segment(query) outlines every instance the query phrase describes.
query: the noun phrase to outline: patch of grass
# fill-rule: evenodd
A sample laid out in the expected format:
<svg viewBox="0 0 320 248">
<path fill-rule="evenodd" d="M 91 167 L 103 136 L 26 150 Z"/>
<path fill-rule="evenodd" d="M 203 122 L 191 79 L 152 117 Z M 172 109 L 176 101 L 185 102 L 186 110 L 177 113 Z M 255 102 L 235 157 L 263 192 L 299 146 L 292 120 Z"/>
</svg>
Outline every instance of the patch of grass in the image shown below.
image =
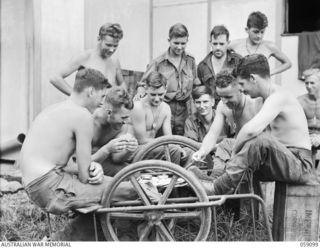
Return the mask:
<svg viewBox="0 0 320 248">
<path fill-rule="evenodd" d="M 27 195 L 24 191 L 20 191 L 15 194 L 5 194 L 0 199 L 1 203 L 0 208 L 0 241 L 38 241 L 49 235 L 49 231 L 47 217 L 46 213 L 30 201 Z M 217 211 L 217 229 L 218 241 L 249 241 L 254 240 L 252 223 L 250 215 L 247 209 L 242 209 L 239 220 L 234 220 L 233 214 L 230 212 L 226 212 L 218 208 Z M 263 219 L 261 215 L 256 223 L 257 241 L 263 241 L 268 239 L 266 228 L 264 226 Z M 53 230 L 61 230 L 67 220 L 67 216 L 57 216 L 51 215 L 51 223 Z M 213 221 L 211 230 L 212 229 L 207 240 L 210 241 L 215 241 L 214 229 Z"/>
<path fill-rule="evenodd" d="M 15 194 L 4 194 L 0 199 L 1 203 L 0 208 L 0 230 L 1 228 L 0 237 L 0 241 L 38 241 L 49 235 L 49 229 L 48 225 L 47 216 L 42 210 L 30 201 L 25 191 L 20 191 Z M 55 216 L 51 215 L 51 223 L 53 230 L 57 230 L 61 228 L 64 224 L 66 220 L 66 216 Z"/>
</svg>

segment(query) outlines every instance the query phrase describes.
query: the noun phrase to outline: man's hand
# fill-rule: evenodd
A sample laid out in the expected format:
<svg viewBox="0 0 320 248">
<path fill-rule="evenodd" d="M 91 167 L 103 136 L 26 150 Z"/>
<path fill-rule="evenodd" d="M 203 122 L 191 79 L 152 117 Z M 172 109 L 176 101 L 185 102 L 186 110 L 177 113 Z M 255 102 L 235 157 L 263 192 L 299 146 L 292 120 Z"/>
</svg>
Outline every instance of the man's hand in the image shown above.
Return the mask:
<svg viewBox="0 0 320 248">
<path fill-rule="evenodd" d="M 123 137 L 122 136 L 118 138 L 116 138 L 108 142 L 105 146 L 106 149 L 108 149 L 108 152 L 111 153 L 117 153 L 123 151 L 125 149 L 126 149 L 127 144 L 127 140 Z"/>
<path fill-rule="evenodd" d="M 103 182 L 104 176 L 102 165 L 96 162 L 92 161 L 89 168 L 89 176 L 88 183 L 93 184 L 101 184 Z"/>
<path fill-rule="evenodd" d="M 192 155 L 192 160 L 197 162 L 201 162 L 204 161 L 205 157 L 206 159 L 207 154 L 201 150 L 199 150 Z"/>
<path fill-rule="evenodd" d="M 135 138 L 131 136 L 131 137 L 127 139 L 126 149 L 131 152 L 135 152 L 136 151 L 138 147 L 138 142 L 136 138 L 135 140 Z"/>
<path fill-rule="evenodd" d="M 133 101 L 138 101 L 144 97 L 145 97 L 146 93 L 146 91 L 144 87 L 141 86 L 137 88 L 137 92 L 133 99 Z"/>
</svg>

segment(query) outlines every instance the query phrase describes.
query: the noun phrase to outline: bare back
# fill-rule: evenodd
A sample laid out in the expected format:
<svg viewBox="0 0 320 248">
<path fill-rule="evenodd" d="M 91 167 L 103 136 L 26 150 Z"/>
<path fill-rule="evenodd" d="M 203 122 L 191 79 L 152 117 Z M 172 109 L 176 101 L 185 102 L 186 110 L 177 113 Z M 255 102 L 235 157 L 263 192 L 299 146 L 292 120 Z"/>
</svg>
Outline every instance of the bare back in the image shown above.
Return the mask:
<svg viewBox="0 0 320 248">
<path fill-rule="evenodd" d="M 276 137 L 281 143 L 288 147 L 293 147 L 309 149 L 311 148 L 311 145 L 308 133 L 308 127 L 306 118 L 303 109 L 298 100 L 284 89 L 274 86 L 273 89 L 273 93 L 268 97 L 266 99 L 262 108 L 256 116 L 252 119 L 252 123 L 259 128 L 263 129 L 269 124 L 271 131 L 272 135 Z"/>
<path fill-rule="evenodd" d="M 74 152 L 76 147 L 76 143 L 75 139 L 77 130 L 77 126 L 83 125 L 92 122 L 92 117 L 88 110 L 75 104 L 69 100 L 56 104 L 47 108 L 38 115 L 34 121 L 27 135 L 22 148 L 20 158 L 20 164 L 25 184 L 29 183 L 33 180 L 43 175 L 57 166 L 65 166 L 67 163 L 70 157 Z"/>
</svg>

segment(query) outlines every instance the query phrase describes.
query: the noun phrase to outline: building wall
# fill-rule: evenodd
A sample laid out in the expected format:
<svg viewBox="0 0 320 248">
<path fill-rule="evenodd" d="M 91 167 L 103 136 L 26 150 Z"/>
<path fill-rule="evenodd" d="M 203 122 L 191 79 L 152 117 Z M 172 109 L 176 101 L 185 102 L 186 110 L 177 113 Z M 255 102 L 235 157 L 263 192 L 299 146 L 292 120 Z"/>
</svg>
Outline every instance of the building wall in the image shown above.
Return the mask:
<svg viewBox="0 0 320 248">
<path fill-rule="evenodd" d="M 77 55 L 84 50 L 84 0 L 39 0 L 41 11 L 40 29 L 41 51 L 41 103 L 41 109 L 53 103 L 66 99 L 66 96 L 56 89 L 49 81 L 49 79 L 56 71 L 73 57 Z M 75 73 L 65 79 L 72 86 L 74 82 Z"/>
<path fill-rule="evenodd" d="M 207 11 L 208 5 L 207 1 L 195 0 L 194 1 L 188 0 L 176 0 L 172 1 L 164 0 L 155 0 L 153 4 L 153 27 L 152 46 L 153 46 L 152 55 L 153 59 L 158 56 L 168 49 L 168 35 L 170 27 L 176 23 L 182 23 L 186 25 L 189 33 L 189 39 L 186 50 L 195 57 L 197 63 L 199 63 L 207 53 L 207 26 L 208 20 Z"/>
<path fill-rule="evenodd" d="M 219 24 L 225 24 L 231 32 L 231 39 L 243 38 L 247 36 L 244 30 L 248 14 L 255 10 L 260 10 L 268 16 L 269 26 L 265 35 L 265 39 L 273 40 L 291 60 L 293 64 L 292 68 L 276 77 L 282 84 L 297 95 L 304 93 L 304 86 L 297 78 L 298 65 L 297 58 L 298 36 L 280 36 L 283 30 L 284 16 L 283 0 L 150 0 L 14 0 L 1 0 L 1 67 L 0 71 L 1 81 L 1 101 L 0 116 L 1 120 L 0 141 L 11 139 L 20 132 L 26 132 L 34 116 L 42 109 L 51 104 L 67 98 L 49 83 L 49 77 L 70 59 L 84 49 L 95 46 L 99 27 L 106 22 L 117 22 L 121 24 L 124 30 L 124 37 L 116 54 L 119 58 L 123 69 L 131 70 L 144 71 L 148 63 L 167 49 L 169 27 L 176 22 L 181 22 L 187 25 L 190 35 L 187 50 L 194 55 L 198 63 L 209 52 L 208 36 L 212 26 Z M 74 79 L 74 74 L 66 80 L 72 86 Z"/>
<path fill-rule="evenodd" d="M 27 93 L 28 89 L 26 81 L 26 56 L 25 21 L 25 14 L 24 16 L 25 5 L 27 0 L 1 0 L 0 13 L 1 32 L 0 71 L 1 80 L 0 91 L 0 97 L 1 101 L 0 106 L 0 118 L 1 122 L 0 131 L 0 141 L 11 139 L 21 132 L 27 129 L 28 111 Z"/>
</svg>

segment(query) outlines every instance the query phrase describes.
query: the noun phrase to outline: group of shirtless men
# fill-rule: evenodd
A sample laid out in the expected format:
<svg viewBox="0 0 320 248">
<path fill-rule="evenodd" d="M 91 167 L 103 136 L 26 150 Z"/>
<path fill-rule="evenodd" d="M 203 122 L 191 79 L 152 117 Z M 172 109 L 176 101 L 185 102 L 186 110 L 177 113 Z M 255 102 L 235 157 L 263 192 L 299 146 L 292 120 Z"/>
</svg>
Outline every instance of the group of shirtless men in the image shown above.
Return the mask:
<svg viewBox="0 0 320 248">
<path fill-rule="evenodd" d="M 53 85 L 70 97 L 66 100 L 48 107 L 37 116 L 28 132 L 21 151 L 20 162 L 26 192 L 35 203 L 48 212 L 58 214 L 66 211 L 99 203 L 104 190 L 117 172 L 127 165 L 144 145 L 160 135 L 183 135 L 201 143 L 200 149 L 191 155 L 178 146 L 171 146 L 170 151 L 174 163 L 179 164 L 187 155 L 194 161 L 203 161 L 209 154 L 214 156 L 213 172 L 210 178 L 203 177 L 197 166 L 191 166 L 188 170 L 196 176 L 202 184 L 208 195 L 229 193 L 233 191 L 245 171 L 250 167 L 258 179 L 264 181 L 277 181 L 300 184 L 315 183 L 313 162 L 311 156 L 311 145 L 308 126 L 316 134 L 319 127 L 320 113 L 317 108 L 320 94 L 320 69 L 312 69 L 305 72 L 305 80 L 308 93 L 298 99 L 281 86 L 271 82 L 271 76 L 290 68 L 291 64 L 288 58 L 271 42 L 263 40 L 263 35 L 268 24 L 267 17 L 259 11 L 250 14 L 246 26 L 247 38 L 230 42 L 228 30 L 223 25 L 215 26 L 210 35 L 212 50 L 197 67 L 194 58 L 184 50 L 188 41 L 188 30 L 184 25 L 179 23 L 172 26 L 169 31 L 169 49 L 149 64 L 141 82 L 137 82 L 137 92 L 135 96 L 128 94 L 121 72 L 119 61 L 112 56 L 123 36 L 122 30 L 119 24 L 105 24 L 100 29 L 96 47 L 73 59 L 50 80 Z M 89 231 L 86 216 L 80 215 L 52 239 L 69 240 L 91 240 L 95 237 Z M 113 200 L 135 199 L 137 195 L 131 183 L 122 182 Z M 269 56 L 279 60 L 280 65 L 270 72 L 268 61 Z M 64 79 L 76 71 L 74 86 L 71 88 Z M 162 158 L 161 149 L 152 153 L 152 158 Z M 316 135 L 312 138 L 318 142 Z"/>
</svg>

